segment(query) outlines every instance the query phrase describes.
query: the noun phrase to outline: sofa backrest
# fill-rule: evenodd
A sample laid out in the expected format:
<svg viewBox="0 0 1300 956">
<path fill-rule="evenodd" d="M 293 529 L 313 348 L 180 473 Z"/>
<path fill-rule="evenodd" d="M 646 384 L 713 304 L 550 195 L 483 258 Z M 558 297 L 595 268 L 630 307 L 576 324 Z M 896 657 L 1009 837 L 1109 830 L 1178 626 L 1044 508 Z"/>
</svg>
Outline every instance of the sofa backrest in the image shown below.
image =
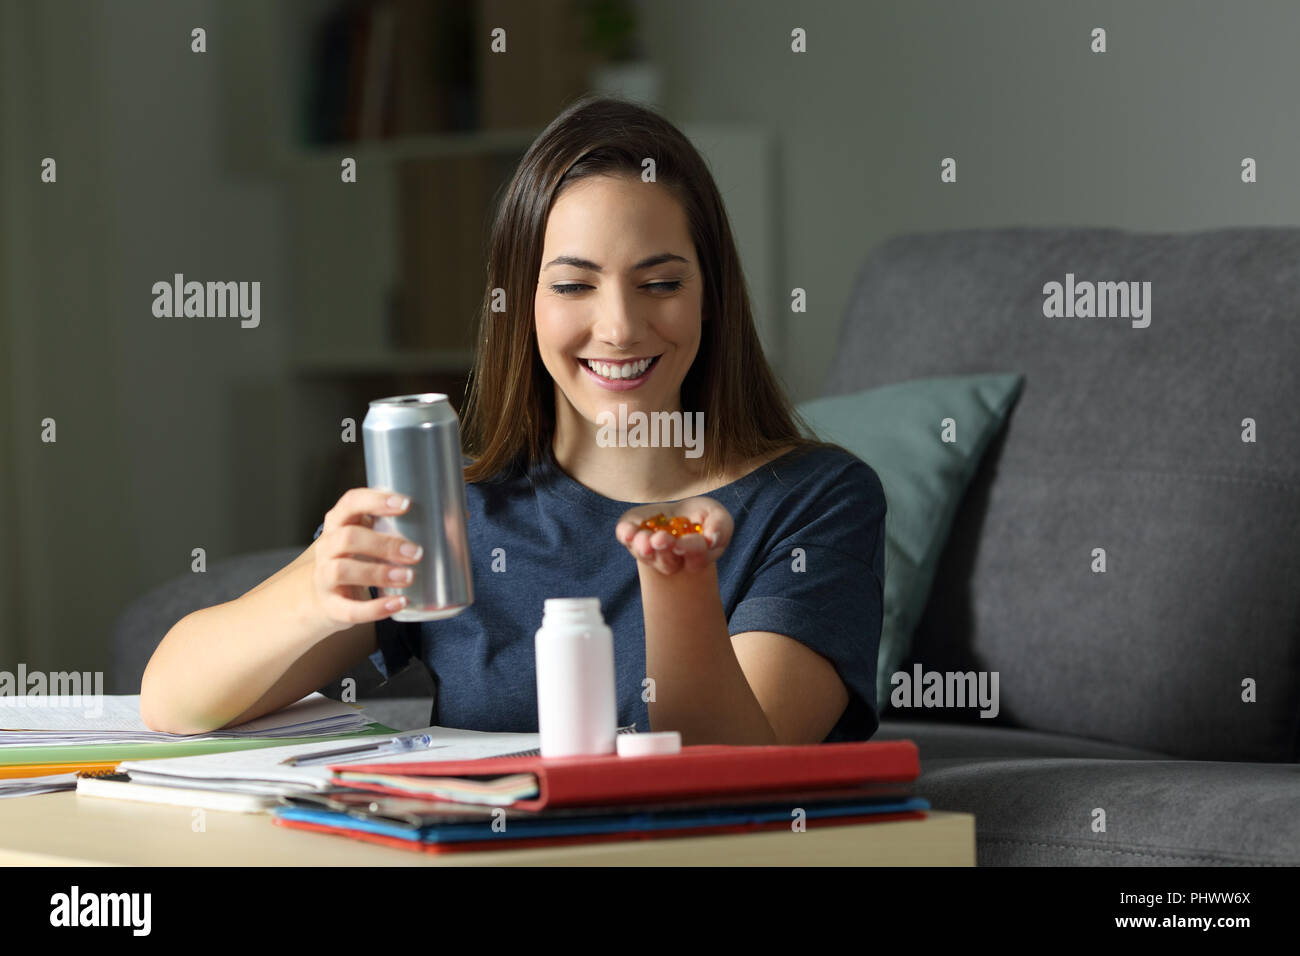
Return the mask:
<svg viewBox="0 0 1300 956">
<path fill-rule="evenodd" d="M 293 561 L 303 550 L 302 545 L 249 553 L 213 561 L 203 573 L 186 572 L 134 598 L 116 617 L 112 633 L 113 667 L 107 681 L 106 693 L 133 695 L 140 694 L 142 676 L 152 655 L 173 625 L 192 612 L 236 599 Z M 426 669 L 412 665 L 385 683 L 369 661 L 362 661 L 340 678 L 320 690 L 328 696 L 341 697 L 342 677 L 350 677 L 355 681 L 356 701 L 363 703 L 368 699 L 414 697 L 432 699 L 433 683 Z"/>
<path fill-rule="evenodd" d="M 940 671 L 998 671 L 1001 723 L 1106 740 L 1187 757 L 1295 761 L 1300 730 L 1300 230 L 1259 228 L 1161 235 L 1110 230 L 1013 228 L 910 235 L 888 240 L 871 253 L 856 280 L 825 393 L 835 395 L 922 376 L 1021 371 L 1027 382 L 1004 431 L 990 448 L 962 503 L 906 667 Z M 1049 318 L 1048 283 L 1059 283 L 1076 310 Z M 1108 317 L 1085 317 L 1087 283 L 1100 292 Z M 1133 283 L 1147 295 L 1126 302 L 1100 283 Z M 985 719 L 947 711 L 942 719 Z"/>
</svg>

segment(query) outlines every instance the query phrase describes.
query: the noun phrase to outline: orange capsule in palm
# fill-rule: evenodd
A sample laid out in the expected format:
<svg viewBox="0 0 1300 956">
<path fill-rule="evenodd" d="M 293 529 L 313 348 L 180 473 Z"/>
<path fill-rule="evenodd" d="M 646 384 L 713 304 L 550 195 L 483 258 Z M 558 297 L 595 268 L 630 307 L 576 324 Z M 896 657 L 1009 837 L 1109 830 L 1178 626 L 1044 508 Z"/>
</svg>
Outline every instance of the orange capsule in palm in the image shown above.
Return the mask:
<svg viewBox="0 0 1300 956">
<path fill-rule="evenodd" d="M 639 526 L 643 530 L 653 531 L 664 530 L 674 537 L 679 537 L 685 534 L 702 532 L 702 525 L 684 516 L 674 516 L 670 518 L 662 513 L 659 513 L 642 521 Z"/>
</svg>

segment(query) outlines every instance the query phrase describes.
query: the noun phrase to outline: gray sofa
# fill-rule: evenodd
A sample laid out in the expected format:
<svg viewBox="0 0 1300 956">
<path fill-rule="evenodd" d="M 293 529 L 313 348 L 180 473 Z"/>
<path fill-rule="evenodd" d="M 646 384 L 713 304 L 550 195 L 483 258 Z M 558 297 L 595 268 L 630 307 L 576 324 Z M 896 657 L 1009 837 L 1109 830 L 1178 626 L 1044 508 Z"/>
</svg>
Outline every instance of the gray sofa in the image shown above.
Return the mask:
<svg viewBox="0 0 1300 956">
<path fill-rule="evenodd" d="M 304 542 L 302 546 L 267 550 L 212 562 L 204 574 L 185 573 L 160 585 L 131 601 L 115 619 L 112 641 L 113 656 L 112 671 L 106 680 L 108 694 L 138 694 L 147 662 L 171 626 L 192 611 L 233 600 L 293 561 L 310 542 Z M 344 678 L 355 680 L 356 702 L 362 704 L 370 717 L 396 730 L 412 729 L 431 725 L 433 684 L 426 670 L 414 662 L 386 683 L 370 663 L 364 663 L 320 691 L 338 700 L 341 696 Z"/>
<path fill-rule="evenodd" d="M 903 236 L 874 249 L 857 278 L 826 392 L 839 394 L 912 378 L 980 372 L 1022 372 L 1026 386 L 964 497 L 904 670 L 999 673 L 1000 713 L 991 720 L 971 711 L 885 710 L 876 739 L 915 739 L 924 769 L 918 790 L 938 808 L 975 814 L 978 864 L 1295 865 L 1300 863 L 1300 331 L 1300 230 L 1238 229 L 1179 235 L 1142 235 L 1109 230 L 1004 229 Z M 1151 282 L 1150 325 L 1121 318 L 1045 317 L 1043 285 L 1068 280 Z M 1255 420 L 1255 443 L 1242 441 L 1246 418 Z M 1094 549 L 1105 549 L 1105 572 L 1094 571 Z"/>
<path fill-rule="evenodd" d="M 877 739 L 913 739 L 923 764 L 918 790 L 937 809 L 974 813 L 979 865 L 1300 865 L 1300 407 L 1300 230 L 1255 229 L 1163 236 L 1096 230 L 1005 229 L 900 237 L 873 250 L 857 278 L 826 392 L 840 394 L 918 377 L 1008 371 L 1025 373 L 1025 389 L 964 497 L 906 667 L 949 673 L 998 671 L 1001 712 L 991 720 L 970 712 L 886 709 Z M 168 627 L 191 610 L 234 598 L 294 558 L 297 547 L 215 563 L 204 576 L 183 576 L 132 602 L 116 623 L 114 692 L 135 693 L 149 654 Z M 1146 328 L 1122 318 L 1047 318 L 1042 286 L 1069 274 L 1077 281 L 1150 281 L 1152 311 Z M 356 672 L 360 699 L 374 717 L 400 730 L 429 724 L 432 683 L 414 666 L 383 686 L 368 664 Z M 1256 442 L 1242 442 L 1244 418 L 1255 419 Z M 1105 550 L 1106 571 L 1095 571 L 1097 548 Z"/>
</svg>

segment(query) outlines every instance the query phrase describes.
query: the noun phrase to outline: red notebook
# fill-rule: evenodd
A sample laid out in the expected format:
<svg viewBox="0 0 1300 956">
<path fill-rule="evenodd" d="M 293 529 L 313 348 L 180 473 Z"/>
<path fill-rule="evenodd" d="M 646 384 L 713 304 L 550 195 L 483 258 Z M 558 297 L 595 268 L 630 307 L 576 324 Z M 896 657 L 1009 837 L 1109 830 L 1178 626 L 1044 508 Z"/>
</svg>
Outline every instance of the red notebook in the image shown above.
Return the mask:
<svg viewBox="0 0 1300 956">
<path fill-rule="evenodd" d="M 523 773 L 537 775 L 539 796 L 514 802 L 518 809 L 615 805 L 660 800 L 688 799 L 738 793 L 755 794 L 804 788 L 846 788 L 886 782 L 914 782 L 920 773 L 918 749 L 910 739 L 804 745 L 741 746 L 719 745 L 686 746 L 677 754 L 624 757 L 616 756 L 545 758 L 535 756 L 482 758 L 472 760 L 330 765 L 337 783 L 394 795 L 409 795 L 398 787 L 349 780 L 352 773 L 445 777 L 476 777 Z"/>
</svg>

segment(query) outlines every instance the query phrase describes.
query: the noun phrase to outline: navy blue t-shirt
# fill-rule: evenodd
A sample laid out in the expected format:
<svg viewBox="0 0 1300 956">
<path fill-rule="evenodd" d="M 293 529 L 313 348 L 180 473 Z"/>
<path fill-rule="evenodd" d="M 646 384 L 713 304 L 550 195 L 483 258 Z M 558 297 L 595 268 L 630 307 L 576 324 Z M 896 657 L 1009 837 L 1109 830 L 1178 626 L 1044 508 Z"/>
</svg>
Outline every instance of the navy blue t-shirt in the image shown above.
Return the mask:
<svg viewBox="0 0 1300 956">
<path fill-rule="evenodd" d="M 644 623 L 636 561 L 614 537 L 618 517 L 639 503 L 612 500 L 588 489 L 552 464 L 533 476 L 466 484 L 474 603 L 454 618 L 423 622 L 376 621 L 378 650 L 370 658 L 386 680 L 417 657 L 429 669 L 436 686 L 434 725 L 485 731 L 534 732 L 538 730 L 534 641 L 547 597 L 600 597 L 602 615 L 614 634 L 618 723 L 649 731 L 648 704 L 642 700 L 645 665 Z M 792 450 L 738 480 L 708 492 L 733 516 L 734 536 L 717 564 L 720 595 L 730 634 L 765 630 L 794 638 L 830 660 L 849 691 L 850 703 L 825 741 L 867 740 L 878 727 L 876 692 L 877 658 L 882 621 L 885 497 L 877 473 L 860 459 L 833 448 L 811 447 Z"/>
</svg>

